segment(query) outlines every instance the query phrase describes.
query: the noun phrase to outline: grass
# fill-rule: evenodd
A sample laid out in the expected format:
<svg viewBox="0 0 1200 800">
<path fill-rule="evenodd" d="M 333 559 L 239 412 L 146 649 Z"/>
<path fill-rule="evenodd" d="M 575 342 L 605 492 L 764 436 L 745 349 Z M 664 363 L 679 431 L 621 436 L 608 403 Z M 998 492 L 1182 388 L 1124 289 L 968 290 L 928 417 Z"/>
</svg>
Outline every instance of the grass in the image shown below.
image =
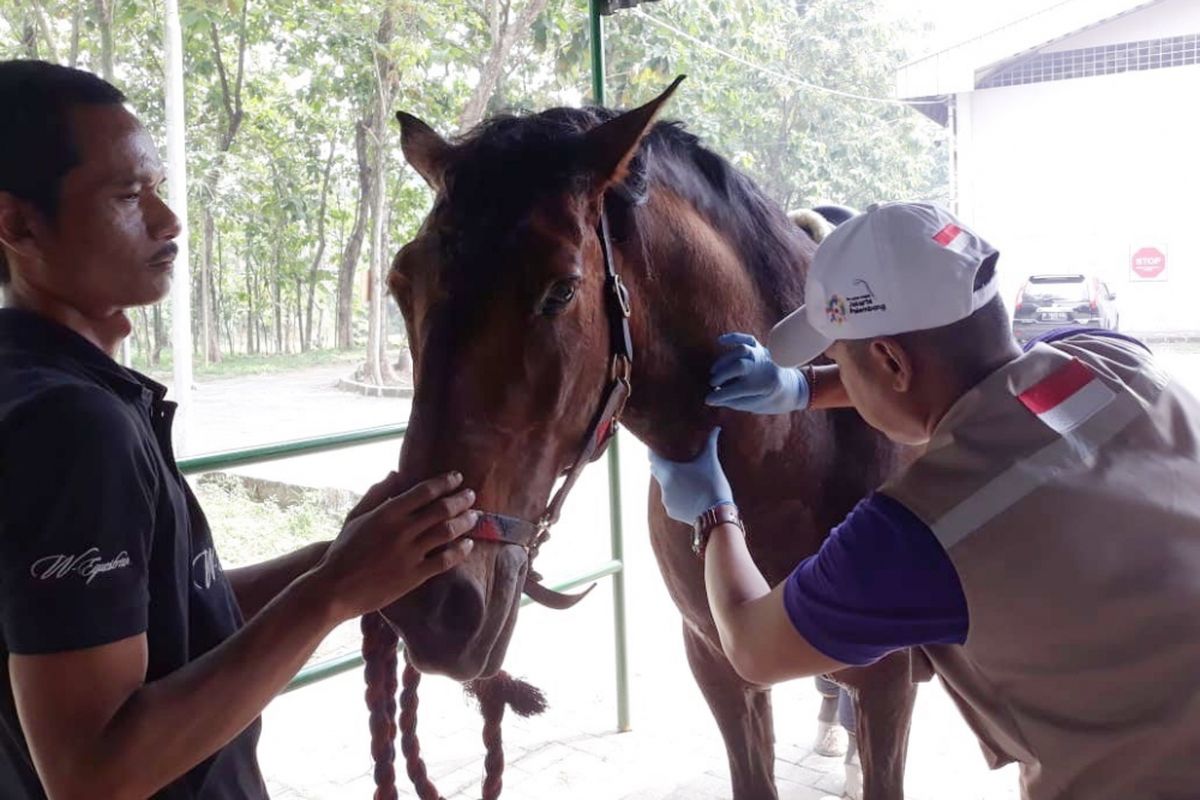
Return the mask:
<svg viewBox="0 0 1200 800">
<path fill-rule="evenodd" d="M 230 569 L 271 559 L 317 541 L 334 539 L 339 532 L 346 515 L 357 501 L 357 495 L 345 491 L 300 487 L 223 473 L 207 473 L 191 483 L 212 528 L 214 542 L 223 568 Z M 339 626 L 326 638 L 311 656 L 308 663 L 315 664 L 359 649 L 361 645 L 358 620 L 351 620 Z"/>
<path fill-rule="evenodd" d="M 347 513 L 357 499 L 351 492 L 292 486 L 217 472 L 205 474 L 193 482 L 193 487 L 212 528 L 214 540 L 223 565 L 227 569 L 263 561 L 294 550 L 316 541 L 332 539 L 338 534 Z"/>
<path fill-rule="evenodd" d="M 329 349 L 311 351 L 304 353 L 247 355 L 243 354 L 225 355 L 219 363 L 203 364 L 199 359 L 193 362 L 193 375 L 198 380 L 210 380 L 235 377 L 281 373 L 308 367 L 343 364 L 351 366 L 359 363 L 365 358 L 361 350 L 342 350 Z M 160 365 L 148 368 L 141 358 L 134 358 L 133 367 L 157 380 L 170 380 L 173 376 L 173 360 L 170 351 L 163 351 Z"/>
</svg>

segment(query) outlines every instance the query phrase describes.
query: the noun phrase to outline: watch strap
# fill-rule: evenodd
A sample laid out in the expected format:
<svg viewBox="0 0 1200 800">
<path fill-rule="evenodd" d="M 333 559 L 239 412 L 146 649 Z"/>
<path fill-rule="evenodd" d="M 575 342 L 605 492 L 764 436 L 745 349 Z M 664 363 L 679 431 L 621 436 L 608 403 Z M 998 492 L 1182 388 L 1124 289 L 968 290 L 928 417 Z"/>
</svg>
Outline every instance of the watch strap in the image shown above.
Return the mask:
<svg viewBox="0 0 1200 800">
<path fill-rule="evenodd" d="M 703 557 L 712 530 L 720 525 L 727 524 L 735 525 L 745 533 L 745 529 L 737 506 L 731 503 L 722 503 L 708 509 L 699 516 L 693 526 L 692 550 L 697 556 Z"/>
</svg>

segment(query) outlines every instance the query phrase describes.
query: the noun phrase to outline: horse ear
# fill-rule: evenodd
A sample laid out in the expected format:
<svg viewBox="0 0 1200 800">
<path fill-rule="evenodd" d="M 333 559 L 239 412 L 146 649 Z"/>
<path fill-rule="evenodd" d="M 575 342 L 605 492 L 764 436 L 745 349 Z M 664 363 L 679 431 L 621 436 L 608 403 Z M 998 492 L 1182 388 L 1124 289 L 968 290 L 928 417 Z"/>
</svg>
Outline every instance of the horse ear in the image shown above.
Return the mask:
<svg viewBox="0 0 1200 800">
<path fill-rule="evenodd" d="M 421 119 L 404 112 L 397 112 L 396 117 L 401 127 L 401 141 L 402 151 L 407 161 L 435 191 L 440 192 L 445 188 L 444 175 L 452 156 L 453 148 L 450 144 Z"/>
<path fill-rule="evenodd" d="M 625 177 L 628 165 L 636 153 L 642 139 L 650 130 L 660 109 L 670 98 L 686 76 L 681 75 L 659 96 L 639 108 L 626 112 L 598 126 L 585 134 L 584 151 L 593 176 L 592 190 L 598 196 L 609 187 L 622 181 Z"/>
</svg>

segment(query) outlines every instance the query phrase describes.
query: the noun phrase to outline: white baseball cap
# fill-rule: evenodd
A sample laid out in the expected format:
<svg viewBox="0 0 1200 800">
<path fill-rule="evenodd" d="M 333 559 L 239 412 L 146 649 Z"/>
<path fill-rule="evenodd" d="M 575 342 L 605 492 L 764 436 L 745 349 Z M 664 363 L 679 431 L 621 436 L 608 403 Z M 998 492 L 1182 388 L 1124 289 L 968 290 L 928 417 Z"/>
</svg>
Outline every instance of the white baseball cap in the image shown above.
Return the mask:
<svg viewBox="0 0 1200 800">
<path fill-rule="evenodd" d="M 997 250 L 940 207 L 931 204 L 898 202 L 877 205 L 843 223 L 824 239 L 817 250 L 806 280 L 806 304 L 775 325 L 766 342 L 774 361 L 788 367 L 807 363 L 822 354 L 834 341 L 866 339 L 942 327 L 960 321 L 991 301 L 998 294 L 998 281 L 994 272 L 985 285 L 975 289 L 976 275 L 985 263 L 998 257 Z"/>
</svg>

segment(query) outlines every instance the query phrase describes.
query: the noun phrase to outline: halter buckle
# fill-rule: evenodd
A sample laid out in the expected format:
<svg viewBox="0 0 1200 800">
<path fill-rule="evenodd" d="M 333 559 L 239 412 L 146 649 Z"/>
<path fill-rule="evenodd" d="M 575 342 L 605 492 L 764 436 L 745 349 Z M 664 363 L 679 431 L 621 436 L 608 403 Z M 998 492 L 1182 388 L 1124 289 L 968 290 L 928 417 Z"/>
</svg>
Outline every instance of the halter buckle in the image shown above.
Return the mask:
<svg viewBox="0 0 1200 800">
<path fill-rule="evenodd" d="M 616 301 L 616 306 L 619 310 L 624 318 L 630 318 L 632 313 L 630 297 L 628 289 L 620 275 L 614 273 L 611 277 L 611 292 Z"/>
<path fill-rule="evenodd" d="M 630 359 L 619 354 L 612 359 L 610 370 L 610 378 L 613 382 L 624 384 L 627 389 L 631 389 L 632 369 L 632 363 Z"/>
</svg>

